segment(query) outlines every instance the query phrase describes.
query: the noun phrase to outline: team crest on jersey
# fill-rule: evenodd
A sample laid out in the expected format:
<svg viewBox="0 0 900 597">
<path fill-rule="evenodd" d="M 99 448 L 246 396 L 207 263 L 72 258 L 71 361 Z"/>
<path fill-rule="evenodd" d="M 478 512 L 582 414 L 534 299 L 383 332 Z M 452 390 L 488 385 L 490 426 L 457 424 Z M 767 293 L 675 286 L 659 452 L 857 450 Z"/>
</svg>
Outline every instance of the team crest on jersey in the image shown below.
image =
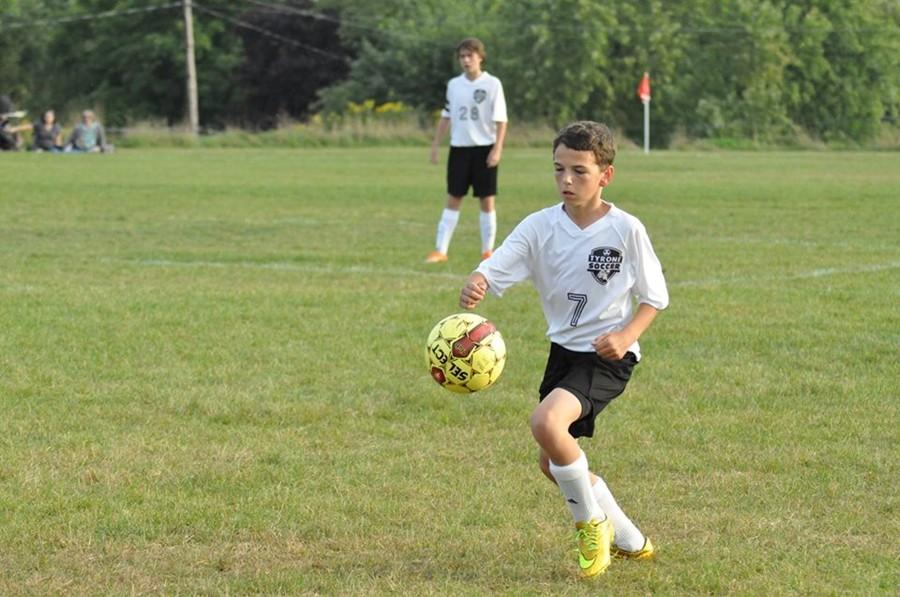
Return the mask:
<svg viewBox="0 0 900 597">
<path fill-rule="evenodd" d="M 487 93 L 484 89 L 476 89 L 473 94 L 473 97 L 476 103 L 480 104 L 486 99 Z"/>
<path fill-rule="evenodd" d="M 616 273 L 620 272 L 623 260 L 622 252 L 614 247 L 600 247 L 592 250 L 589 256 L 588 270 L 596 281 L 604 287 Z"/>
</svg>

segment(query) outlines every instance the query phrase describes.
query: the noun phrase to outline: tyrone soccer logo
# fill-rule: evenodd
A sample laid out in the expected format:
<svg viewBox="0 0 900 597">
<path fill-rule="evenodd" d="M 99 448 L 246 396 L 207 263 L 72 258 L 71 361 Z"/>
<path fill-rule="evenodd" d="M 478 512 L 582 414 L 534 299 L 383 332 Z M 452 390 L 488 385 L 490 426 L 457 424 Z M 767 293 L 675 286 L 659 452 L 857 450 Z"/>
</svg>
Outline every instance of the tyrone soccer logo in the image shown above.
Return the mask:
<svg viewBox="0 0 900 597">
<path fill-rule="evenodd" d="M 487 92 L 483 89 L 476 89 L 473 94 L 474 101 L 478 104 L 482 103 L 486 98 Z"/>
<path fill-rule="evenodd" d="M 616 273 L 620 272 L 623 260 L 622 252 L 616 248 L 610 247 L 600 247 L 592 250 L 589 256 L 588 270 L 596 281 L 605 287 L 609 281 Z"/>
</svg>

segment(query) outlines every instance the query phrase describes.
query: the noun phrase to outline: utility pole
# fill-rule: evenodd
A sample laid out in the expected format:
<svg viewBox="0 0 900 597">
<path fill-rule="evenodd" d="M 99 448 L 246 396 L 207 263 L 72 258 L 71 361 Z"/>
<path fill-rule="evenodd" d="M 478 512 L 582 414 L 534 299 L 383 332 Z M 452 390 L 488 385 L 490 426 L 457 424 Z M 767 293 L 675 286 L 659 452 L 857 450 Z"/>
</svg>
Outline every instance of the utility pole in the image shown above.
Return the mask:
<svg viewBox="0 0 900 597">
<path fill-rule="evenodd" d="M 187 87 L 186 87 L 188 103 L 188 112 L 190 132 L 194 135 L 197 135 L 199 131 L 199 115 L 197 81 L 194 51 L 194 43 L 192 9 L 192 0 L 184 0 L 183 3 L 185 27 Z"/>
</svg>

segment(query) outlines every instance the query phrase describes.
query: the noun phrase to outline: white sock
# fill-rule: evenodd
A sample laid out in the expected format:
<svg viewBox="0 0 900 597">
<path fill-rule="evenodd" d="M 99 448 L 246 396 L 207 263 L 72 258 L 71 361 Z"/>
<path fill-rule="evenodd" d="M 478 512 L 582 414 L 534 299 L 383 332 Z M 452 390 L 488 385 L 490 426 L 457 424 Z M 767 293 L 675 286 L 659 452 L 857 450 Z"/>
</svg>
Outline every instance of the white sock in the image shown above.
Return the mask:
<svg viewBox="0 0 900 597">
<path fill-rule="evenodd" d="M 591 489 L 589 468 L 585 454 L 582 451 L 580 457 L 570 465 L 558 466 L 551 461 L 549 465 L 550 471 L 566 499 L 567 504 L 576 522 L 585 522 L 593 519 L 602 520 L 606 518 Z"/>
<path fill-rule="evenodd" d="M 495 210 L 487 213 L 482 211 L 479 218 L 482 244 L 482 253 L 488 252 L 493 250 L 496 238 L 497 223 Z"/>
<path fill-rule="evenodd" d="M 610 517 L 615 533 L 615 546 L 630 551 L 636 551 L 643 548 L 645 541 L 644 535 L 625 514 L 619 506 L 603 479 L 599 478 L 593 486 L 593 494 L 601 508 Z"/>
<path fill-rule="evenodd" d="M 436 250 L 446 255 L 448 253 L 449 245 L 459 219 L 460 212 L 445 208 L 443 211 L 437 227 Z"/>
</svg>

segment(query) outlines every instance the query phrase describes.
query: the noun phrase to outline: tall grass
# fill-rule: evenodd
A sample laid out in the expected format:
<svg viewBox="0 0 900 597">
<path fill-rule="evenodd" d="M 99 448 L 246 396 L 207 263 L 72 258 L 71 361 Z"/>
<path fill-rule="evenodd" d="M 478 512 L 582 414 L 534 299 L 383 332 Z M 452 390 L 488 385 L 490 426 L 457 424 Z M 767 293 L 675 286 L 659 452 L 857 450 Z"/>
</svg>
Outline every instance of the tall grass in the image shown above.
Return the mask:
<svg viewBox="0 0 900 597">
<path fill-rule="evenodd" d="M 428 140 L 427 133 L 412 119 L 363 122 L 352 119 L 327 127 L 320 124 L 291 123 L 269 131 L 256 132 L 237 129 L 228 129 L 196 136 L 182 129 L 172 129 L 149 125 L 140 125 L 123 129 L 117 133 L 117 145 L 128 148 L 174 147 L 215 148 L 298 148 L 403 145 L 424 145 Z"/>
<path fill-rule="evenodd" d="M 170 128 L 151 123 L 140 124 L 114 131 L 113 138 L 117 145 L 126 148 L 185 147 L 202 148 L 306 148 L 329 147 L 406 146 L 425 146 L 431 143 L 434 133 L 433 128 L 424 127 L 416 117 L 405 116 L 378 119 L 345 118 L 328 123 L 316 122 L 303 123 L 289 122 L 271 130 L 259 132 L 236 129 L 210 132 L 196 136 L 181 128 Z M 547 139 L 552 137 L 553 130 L 545 125 L 522 123 L 512 123 L 508 138 L 508 147 L 532 147 L 545 145 Z"/>
</svg>

